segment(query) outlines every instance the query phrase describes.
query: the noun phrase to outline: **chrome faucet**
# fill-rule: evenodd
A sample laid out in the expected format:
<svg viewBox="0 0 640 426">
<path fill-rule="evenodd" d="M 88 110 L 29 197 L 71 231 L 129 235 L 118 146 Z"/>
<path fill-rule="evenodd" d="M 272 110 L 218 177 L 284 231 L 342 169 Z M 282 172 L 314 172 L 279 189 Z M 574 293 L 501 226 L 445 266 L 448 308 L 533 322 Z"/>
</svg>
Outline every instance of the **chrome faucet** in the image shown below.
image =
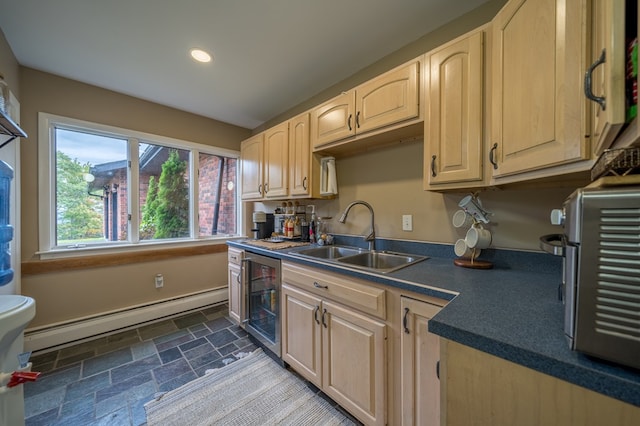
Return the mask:
<svg viewBox="0 0 640 426">
<path fill-rule="evenodd" d="M 365 241 L 368 241 L 369 246 L 369 250 L 375 250 L 375 242 L 374 219 L 374 212 L 372 206 L 368 203 L 364 201 L 360 200 L 356 200 L 349 204 L 342 215 L 339 220 L 340 223 L 345 223 L 348 214 L 351 208 L 355 205 L 360 204 L 366 206 L 369 210 L 371 218 L 371 227 L 370 234 L 365 237 Z"/>
</svg>

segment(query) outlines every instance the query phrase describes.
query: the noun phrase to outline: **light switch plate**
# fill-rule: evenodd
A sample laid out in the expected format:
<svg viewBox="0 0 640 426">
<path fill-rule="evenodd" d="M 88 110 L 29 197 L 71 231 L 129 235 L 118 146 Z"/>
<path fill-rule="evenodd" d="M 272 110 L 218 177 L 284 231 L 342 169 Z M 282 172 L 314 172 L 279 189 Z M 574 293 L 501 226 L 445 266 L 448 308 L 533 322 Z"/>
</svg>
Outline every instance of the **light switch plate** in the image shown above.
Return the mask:
<svg viewBox="0 0 640 426">
<path fill-rule="evenodd" d="M 405 231 L 412 231 L 412 215 L 403 215 L 402 218 L 402 230 Z"/>
</svg>

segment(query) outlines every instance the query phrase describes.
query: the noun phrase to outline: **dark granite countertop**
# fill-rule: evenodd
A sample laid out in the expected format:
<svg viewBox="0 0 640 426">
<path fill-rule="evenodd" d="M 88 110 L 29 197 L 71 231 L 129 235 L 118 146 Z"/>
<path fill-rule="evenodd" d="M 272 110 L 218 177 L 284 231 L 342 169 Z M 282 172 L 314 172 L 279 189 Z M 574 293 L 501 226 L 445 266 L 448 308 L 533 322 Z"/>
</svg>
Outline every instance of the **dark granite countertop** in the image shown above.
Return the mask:
<svg viewBox="0 0 640 426">
<path fill-rule="evenodd" d="M 454 254 L 452 246 L 391 240 L 376 240 L 377 249 L 424 255 L 430 258 L 389 274 L 369 273 L 294 256 L 299 249 L 267 250 L 248 244 L 251 240 L 229 241 L 228 245 L 260 254 L 322 268 L 406 290 L 444 299 L 450 301 L 429 323 L 429 330 L 440 336 L 580 386 L 640 407 L 640 371 L 599 360 L 569 349 L 563 330 L 563 305 L 558 299 L 558 286 L 561 280 L 561 259 L 544 253 L 503 250 L 484 250 L 481 259 L 491 261 L 495 266 L 490 270 L 467 269 L 453 265 Z M 336 243 L 364 247 L 360 238 L 342 237 L 336 236 Z"/>
</svg>

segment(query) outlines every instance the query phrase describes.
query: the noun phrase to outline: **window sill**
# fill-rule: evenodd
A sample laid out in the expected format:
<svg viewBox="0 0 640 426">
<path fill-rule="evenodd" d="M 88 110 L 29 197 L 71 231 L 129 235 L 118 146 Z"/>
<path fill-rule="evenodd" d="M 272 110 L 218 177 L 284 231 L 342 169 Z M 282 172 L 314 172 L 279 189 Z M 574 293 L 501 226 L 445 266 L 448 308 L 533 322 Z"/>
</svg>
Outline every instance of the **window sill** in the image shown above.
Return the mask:
<svg viewBox="0 0 640 426">
<path fill-rule="evenodd" d="M 41 259 L 21 262 L 21 272 L 22 276 L 34 275 L 65 271 L 118 266 L 146 262 L 157 261 L 179 257 L 194 256 L 227 252 L 226 242 L 237 237 L 227 237 L 195 241 L 146 243 L 142 244 L 130 244 L 114 247 L 85 247 L 74 249 L 67 249 L 38 253 Z"/>
</svg>

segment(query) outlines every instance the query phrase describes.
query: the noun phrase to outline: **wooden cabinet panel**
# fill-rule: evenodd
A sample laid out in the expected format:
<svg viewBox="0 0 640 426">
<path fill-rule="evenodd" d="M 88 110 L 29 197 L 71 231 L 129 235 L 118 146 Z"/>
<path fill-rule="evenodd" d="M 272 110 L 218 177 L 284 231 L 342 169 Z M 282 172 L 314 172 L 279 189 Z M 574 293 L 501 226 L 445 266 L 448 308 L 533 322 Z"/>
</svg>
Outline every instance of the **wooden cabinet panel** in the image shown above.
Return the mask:
<svg viewBox="0 0 640 426">
<path fill-rule="evenodd" d="M 428 332 L 428 321 L 439 312 L 442 307 L 403 296 L 401 300 L 402 324 L 403 329 L 401 333 L 401 379 L 402 425 L 440 425 L 440 383 L 437 374 L 438 363 L 440 356 L 439 340 L 438 336 Z"/>
<path fill-rule="evenodd" d="M 285 273 L 288 282 L 322 297 L 327 297 L 346 304 L 365 313 L 385 319 L 386 315 L 386 294 L 385 290 L 370 286 L 364 280 L 347 279 L 342 275 L 289 263 L 282 263 L 283 276 Z"/>
<path fill-rule="evenodd" d="M 242 287 L 241 267 L 233 263 L 229 263 L 228 268 L 228 284 L 229 298 L 228 296 L 229 304 L 229 317 L 238 324 L 241 323 L 244 313 L 244 304 L 242 298 Z"/>
<path fill-rule="evenodd" d="M 446 183 L 479 181 L 483 179 L 483 113 L 483 32 L 479 31 L 463 38 L 429 55 L 430 70 L 428 92 L 429 116 L 425 123 L 425 156 L 424 167 L 426 184 L 425 189 L 431 189 L 430 186 Z"/>
<path fill-rule="evenodd" d="M 241 192 L 243 200 L 254 199 L 259 199 L 263 197 L 263 175 L 264 153 L 264 134 L 260 134 L 242 142 L 241 147 L 241 164 L 242 186 Z"/>
<path fill-rule="evenodd" d="M 245 314 L 245 302 L 242 297 L 242 262 L 244 251 L 233 248 L 228 248 L 228 289 L 229 293 L 228 297 L 229 313 L 229 317 L 238 324 L 240 324 Z"/>
<path fill-rule="evenodd" d="M 282 285 L 282 359 L 308 380 L 320 388 L 322 385 L 322 350 L 320 317 L 321 299 L 287 285 Z"/>
<path fill-rule="evenodd" d="M 355 134 L 354 112 L 355 108 L 355 93 L 353 90 L 344 93 L 317 107 L 312 112 L 311 124 L 313 149 L 331 142 L 349 137 Z"/>
<path fill-rule="evenodd" d="M 321 272 L 314 269 L 306 279 L 299 273 L 296 266 L 283 261 L 282 266 L 282 343 L 283 360 L 307 379 L 311 381 L 353 415 L 368 425 L 386 425 L 387 408 L 386 393 L 387 367 L 386 325 L 382 322 L 354 311 L 353 306 L 340 304 L 326 298 L 332 296 L 316 295 L 306 290 L 316 288 L 313 283 L 318 281 L 313 275 Z M 348 287 L 349 281 L 345 278 L 341 284 Z"/>
<path fill-rule="evenodd" d="M 289 193 L 292 196 L 310 196 L 312 192 L 311 188 L 313 184 L 311 173 L 312 154 L 310 144 L 310 120 L 309 113 L 304 113 L 294 118 L 289 121 L 289 184 L 290 188 Z"/>
<path fill-rule="evenodd" d="M 582 95 L 582 81 L 585 52 L 585 29 L 586 5 L 584 0 L 568 0 L 560 2 L 553 0 L 510 0 L 493 20 L 493 114 L 491 158 L 496 165 L 493 176 L 498 177 L 591 158 L 584 127 L 585 101 Z"/>
<path fill-rule="evenodd" d="M 419 62 L 415 62 L 408 65 L 386 73 L 381 76 L 361 85 L 356 88 L 356 132 L 364 132 L 412 118 L 417 117 L 419 113 Z"/>
<path fill-rule="evenodd" d="M 330 302 L 324 302 L 322 322 L 327 325 L 323 328 L 323 389 L 326 394 L 367 424 L 374 425 L 386 425 L 386 374 L 385 325 Z"/>
<path fill-rule="evenodd" d="M 640 418 L 640 408 L 541 373 L 460 344 L 442 339 L 441 344 L 441 360 L 440 377 L 444 394 L 442 401 L 442 425 L 458 426 L 479 425 L 512 426 L 540 426 L 598 426 L 605 425 L 628 426 L 637 425 Z"/>
<path fill-rule="evenodd" d="M 264 141 L 264 177 L 263 192 L 265 197 L 268 198 L 287 196 L 288 192 L 288 184 L 289 146 L 288 142 L 289 140 L 288 121 L 270 129 L 265 132 Z"/>
<path fill-rule="evenodd" d="M 420 61 L 416 60 L 398 67 L 328 101 L 315 108 L 312 112 L 311 119 L 311 142 L 314 150 L 325 145 L 387 126 L 415 118 L 420 117 Z"/>
</svg>

